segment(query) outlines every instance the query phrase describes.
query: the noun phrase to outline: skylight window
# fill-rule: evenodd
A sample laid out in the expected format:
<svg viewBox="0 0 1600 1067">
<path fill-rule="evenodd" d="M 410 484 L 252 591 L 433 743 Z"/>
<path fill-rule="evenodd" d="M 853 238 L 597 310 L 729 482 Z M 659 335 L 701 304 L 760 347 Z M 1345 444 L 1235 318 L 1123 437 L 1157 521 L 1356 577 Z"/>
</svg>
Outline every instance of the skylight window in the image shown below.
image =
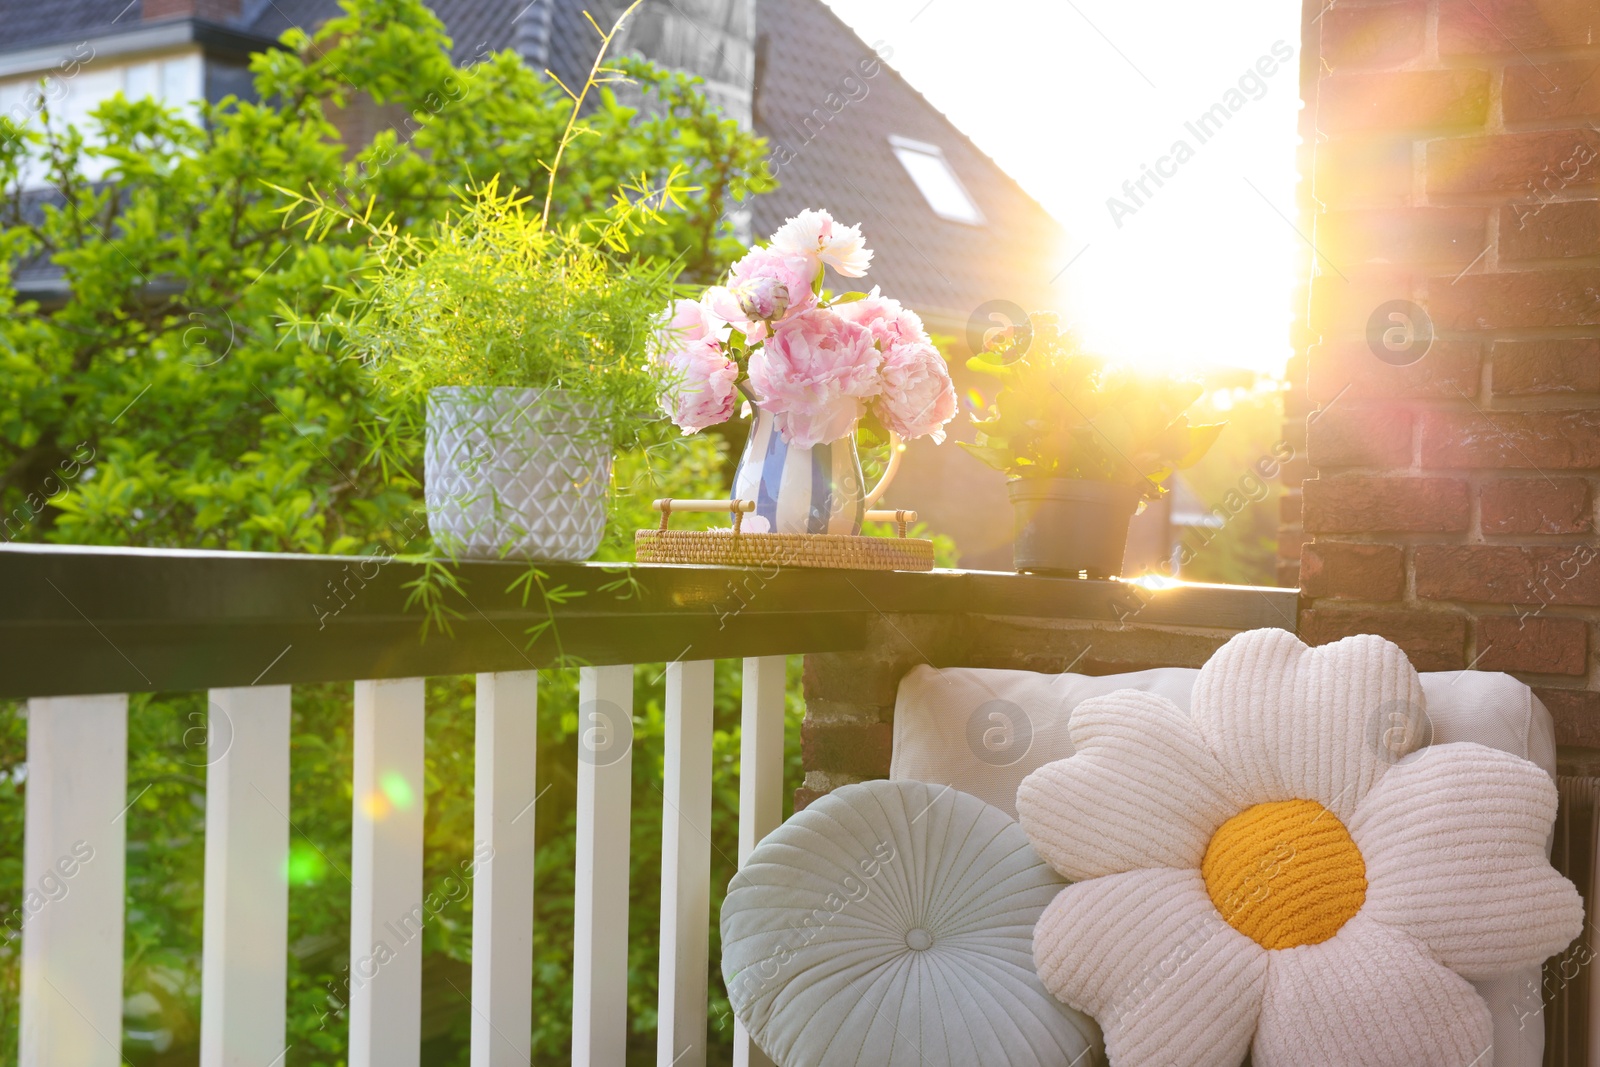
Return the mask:
<svg viewBox="0 0 1600 1067">
<path fill-rule="evenodd" d="M 895 154 L 927 201 L 931 209 L 941 218 L 978 226 L 984 221 L 982 214 L 956 175 L 938 146 L 891 135 L 890 142 Z"/>
</svg>

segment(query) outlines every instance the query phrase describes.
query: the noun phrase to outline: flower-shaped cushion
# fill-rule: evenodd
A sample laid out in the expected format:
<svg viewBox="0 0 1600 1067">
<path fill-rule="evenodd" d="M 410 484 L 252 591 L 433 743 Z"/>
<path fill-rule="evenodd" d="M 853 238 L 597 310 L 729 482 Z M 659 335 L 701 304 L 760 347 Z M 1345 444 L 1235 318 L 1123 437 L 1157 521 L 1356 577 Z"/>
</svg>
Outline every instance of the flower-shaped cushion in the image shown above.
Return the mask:
<svg viewBox="0 0 1600 1067">
<path fill-rule="evenodd" d="M 1051 997 L 1035 975 L 1032 940 L 1035 922 L 1064 884 L 1038 857 L 1017 824 L 998 810 L 952 788 L 913 782 L 877 781 L 844 787 L 818 800 L 764 839 L 732 882 L 721 915 L 724 976 L 735 1013 L 761 1047 L 782 1067 L 972 1067 L 976 1065 L 1089 1066 L 1097 1061 L 1098 1034 L 1092 1021 Z"/>
<path fill-rule="evenodd" d="M 1423 749 L 1424 700 L 1418 678 L 1398 646 L 1364 635 L 1312 650 L 1283 630 L 1259 630 L 1237 636 L 1212 657 L 1196 680 L 1190 716 L 1156 695 L 1128 691 L 1081 704 L 1069 725 L 1076 754 L 1032 773 L 1017 794 L 1021 824 L 1046 861 L 1071 880 L 1041 917 L 1034 944 L 1040 978 L 1054 994 L 1100 1021 L 1113 1066 L 1235 1067 L 1248 1051 L 1255 1067 L 1487 1067 L 1493 1054 L 1490 1010 L 1468 982 L 1535 964 L 1567 945 L 1582 930 L 1582 901 L 1544 855 L 1558 800 L 1550 777 L 1529 761 L 1481 745 L 1456 742 Z"/>
</svg>

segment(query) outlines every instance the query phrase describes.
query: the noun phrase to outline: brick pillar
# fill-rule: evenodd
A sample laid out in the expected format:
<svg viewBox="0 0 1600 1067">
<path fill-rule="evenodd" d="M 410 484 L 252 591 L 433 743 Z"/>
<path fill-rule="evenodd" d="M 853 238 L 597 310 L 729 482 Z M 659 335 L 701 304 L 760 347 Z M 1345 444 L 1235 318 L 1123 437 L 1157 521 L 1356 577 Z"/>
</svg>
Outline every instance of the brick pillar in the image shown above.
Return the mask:
<svg viewBox="0 0 1600 1067">
<path fill-rule="evenodd" d="M 1296 266 L 1297 283 L 1292 298 L 1296 311 L 1291 332 L 1293 355 L 1284 373 L 1289 386 L 1284 395 L 1283 441 L 1293 449 L 1293 457 L 1281 468 L 1276 578 L 1279 587 L 1298 587 L 1302 546 L 1306 538 L 1302 523 L 1302 482 L 1310 470 L 1306 461 L 1306 417 L 1310 409 L 1306 393 L 1307 351 L 1315 339 L 1308 316 L 1310 281 L 1316 265 L 1315 253 L 1309 248 L 1299 248 Z M 1316 108 L 1323 8 L 1328 0 L 1302 0 L 1300 76 L 1302 107 L 1296 126 L 1301 142 L 1297 150 L 1297 169 L 1302 178 L 1297 188 L 1297 212 L 1301 218 L 1310 218 L 1317 210 L 1310 179 L 1316 141 Z"/>
<path fill-rule="evenodd" d="M 1313 644 L 1373 631 L 1402 644 L 1422 671 L 1463 668 L 1510 671 L 1534 686 L 1556 716 L 1561 744 L 1600 746 L 1600 679 L 1594 651 L 1600 604 L 1600 547 L 1594 535 L 1600 456 L 1600 198 L 1600 7 L 1591 0 L 1343 0 L 1321 15 L 1321 64 L 1312 69 L 1317 137 L 1312 182 L 1317 269 L 1309 309 L 1307 445 L 1312 474 L 1303 489 L 1302 635 Z"/>
</svg>

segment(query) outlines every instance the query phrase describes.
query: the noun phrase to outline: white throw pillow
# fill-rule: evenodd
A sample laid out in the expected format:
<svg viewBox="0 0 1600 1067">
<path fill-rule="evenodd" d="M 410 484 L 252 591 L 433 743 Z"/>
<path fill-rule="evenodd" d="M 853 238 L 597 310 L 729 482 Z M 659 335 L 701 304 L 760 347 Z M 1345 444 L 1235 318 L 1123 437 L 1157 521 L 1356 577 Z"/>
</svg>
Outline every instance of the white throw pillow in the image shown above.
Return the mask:
<svg viewBox="0 0 1600 1067">
<path fill-rule="evenodd" d="M 1128 688 L 1157 693 L 1187 711 L 1197 669 L 1167 668 L 1099 677 L 979 668 L 936 669 L 925 665 L 913 668 L 900 683 L 896 704 L 890 778 L 948 785 L 975 796 L 1016 818 L 1016 789 L 1031 771 L 1074 754 L 1066 727 L 1074 708 L 1086 699 Z M 1458 671 L 1419 674 L 1427 705 L 1427 723 L 1420 726 L 1399 716 L 1392 725 L 1377 720 L 1374 729 L 1430 729 L 1432 744 L 1473 741 L 1528 759 L 1556 777 L 1556 751 L 1553 718 L 1527 685 L 1503 673 Z M 1537 969 L 1474 983 L 1493 1015 L 1496 1067 L 1541 1067 L 1544 1041 L 1541 971 Z"/>
<path fill-rule="evenodd" d="M 1162 695 L 1187 711 L 1197 669 L 1172 668 L 1097 677 L 1072 674 L 1047 675 L 1029 671 L 970 668 L 937 669 L 924 665 L 913 668 L 899 684 L 894 721 L 891 778 L 953 785 L 1016 818 L 1016 792 L 1023 779 L 1038 767 L 1075 754 L 1066 729 L 1072 710 L 1084 700 L 1123 689 L 1138 689 Z"/>
<path fill-rule="evenodd" d="M 811 804 L 763 839 L 731 882 L 721 915 L 723 973 L 733 1011 L 762 1049 L 783 1067 L 1001 1067 L 1096 1067 L 1101 1036 L 1093 1020 L 1056 1000 L 1038 979 L 1031 947 L 1038 918 L 1067 883 L 1041 860 L 1017 823 L 998 810 L 954 789 L 925 783 L 876 781 L 846 786 Z"/>
</svg>

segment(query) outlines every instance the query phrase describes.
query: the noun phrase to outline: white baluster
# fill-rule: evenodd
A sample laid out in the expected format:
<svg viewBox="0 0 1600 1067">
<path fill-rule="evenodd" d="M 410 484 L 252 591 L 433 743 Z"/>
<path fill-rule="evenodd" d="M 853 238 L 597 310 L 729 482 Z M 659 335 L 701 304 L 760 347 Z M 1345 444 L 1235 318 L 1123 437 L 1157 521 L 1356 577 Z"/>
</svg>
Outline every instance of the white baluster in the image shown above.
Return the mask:
<svg viewBox="0 0 1600 1067">
<path fill-rule="evenodd" d="M 424 797 L 424 681 L 412 679 L 355 682 L 352 862 L 351 965 L 349 979 L 349 1067 L 415 1067 L 419 1063 L 423 905 L 421 901 Z"/>
<path fill-rule="evenodd" d="M 261 1067 L 280 1063 L 285 1049 L 288 895 L 286 871 L 290 844 L 290 686 L 211 690 L 206 731 L 206 808 L 200 1067 Z"/>
<path fill-rule="evenodd" d="M 658 1026 L 658 1064 L 663 1067 L 704 1067 L 706 1059 L 709 942 L 714 660 L 669 664 L 666 674 L 666 729 L 664 763 L 660 963 Z"/>
<path fill-rule="evenodd" d="M 127 722 L 127 695 L 38 698 L 28 704 L 20 1017 L 20 1063 L 29 1067 L 115 1067 L 121 1063 L 123 931 L 124 903 Z"/>
<path fill-rule="evenodd" d="M 578 826 L 575 889 L 572 1061 L 575 1067 L 623 1067 L 626 1058 L 629 849 L 631 788 L 633 671 L 631 665 L 580 669 L 579 708 Z"/>
<path fill-rule="evenodd" d="M 537 672 L 482 673 L 477 676 L 475 759 L 474 855 L 471 1062 L 474 1067 L 527 1067 L 530 1060 L 533 986 L 533 934 L 537 716 Z"/>
<path fill-rule="evenodd" d="M 782 823 L 785 714 L 785 680 L 786 658 L 782 656 L 746 658 L 743 663 L 740 794 L 739 861 L 742 867 L 758 842 Z M 773 1067 L 771 1059 L 752 1041 L 741 1023 L 734 1023 L 734 1067 Z"/>
</svg>

